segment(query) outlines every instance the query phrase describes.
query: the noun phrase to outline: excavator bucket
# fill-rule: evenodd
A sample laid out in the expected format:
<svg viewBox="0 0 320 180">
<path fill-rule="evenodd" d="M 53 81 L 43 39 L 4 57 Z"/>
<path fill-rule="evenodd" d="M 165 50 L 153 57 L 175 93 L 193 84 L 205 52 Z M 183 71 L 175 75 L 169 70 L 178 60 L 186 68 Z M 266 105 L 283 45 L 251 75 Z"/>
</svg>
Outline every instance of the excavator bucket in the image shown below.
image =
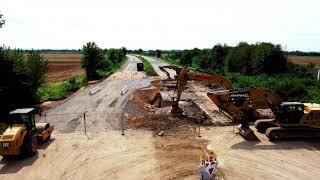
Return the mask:
<svg viewBox="0 0 320 180">
<path fill-rule="evenodd" d="M 175 105 L 172 105 L 171 114 L 175 116 L 178 116 L 183 114 L 183 110 L 181 110 L 179 106 L 177 104 L 173 104 Z"/>
<path fill-rule="evenodd" d="M 238 133 L 244 138 L 247 140 L 256 140 L 258 139 L 256 135 L 255 135 L 253 130 L 252 130 L 248 127 L 243 127 L 241 124 L 237 126 Z"/>
</svg>

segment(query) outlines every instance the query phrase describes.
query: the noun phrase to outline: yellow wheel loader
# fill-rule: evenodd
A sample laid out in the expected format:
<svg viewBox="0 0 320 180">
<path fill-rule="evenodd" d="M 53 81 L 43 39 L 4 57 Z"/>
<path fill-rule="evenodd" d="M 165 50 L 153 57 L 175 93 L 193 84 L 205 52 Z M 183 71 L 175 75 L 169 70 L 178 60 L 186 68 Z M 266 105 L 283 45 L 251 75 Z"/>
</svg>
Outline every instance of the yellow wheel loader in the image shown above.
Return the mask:
<svg viewBox="0 0 320 180">
<path fill-rule="evenodd" d="M 34 155 L 37 151 L 37 147 L 38 143 L 45 142 L 49 140 L 51 136 L 52 131 L 54 130 L 54 126 L 48 123 L 35 123 L 35 117 L 34 115 L 36 111 L 34 108 L 24 108 L 22 109 L 17 109 L 9 113 L 10 117 L 8 121 L 6 122 L 7 128 L 0 137 L 0 154 L 4 157 L 21 155 L 24 156 L 30 156 Z"/>
</svg>

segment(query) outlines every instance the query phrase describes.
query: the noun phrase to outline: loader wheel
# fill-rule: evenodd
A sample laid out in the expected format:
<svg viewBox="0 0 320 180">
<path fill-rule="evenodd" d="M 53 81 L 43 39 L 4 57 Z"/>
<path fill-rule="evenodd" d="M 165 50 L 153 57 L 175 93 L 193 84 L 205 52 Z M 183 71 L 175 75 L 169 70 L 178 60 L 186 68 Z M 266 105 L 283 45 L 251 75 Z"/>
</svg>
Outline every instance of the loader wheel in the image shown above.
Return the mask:
<svg viewBox="0 0 320 180">
<path fill-rule="evenodd" d="M 24 156 L 33 156 L 37 151 L 37 138 L 30 135 L 26 135 L 26 138 L 25 136 L 23 145 L 22 149 L 22 152 Z"/>
</svg>

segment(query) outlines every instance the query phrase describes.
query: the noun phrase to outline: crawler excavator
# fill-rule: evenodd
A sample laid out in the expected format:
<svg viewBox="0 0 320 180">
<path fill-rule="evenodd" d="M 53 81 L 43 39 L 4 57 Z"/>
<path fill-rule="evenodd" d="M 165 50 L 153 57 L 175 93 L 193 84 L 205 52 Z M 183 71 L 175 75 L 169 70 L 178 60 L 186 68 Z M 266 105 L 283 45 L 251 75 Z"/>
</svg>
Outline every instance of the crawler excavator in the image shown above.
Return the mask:
<svg viewBox="0 0 320 180">
<path fill-rule="evenodd" d="M 222 76 L 218 74 L 211 74 L 195 72 L 188 72 L 188 68 L 186 65 L 177 75 L 177 82 L 176 86 L 177 94 L 176 98 L 173 103 L 172 108 L 172 114 L 181 114 L 182 110 L 179 108 L 178 103 L 180 101 L 181 95 L 187 83 L 187 81 L 192 80 L 202 81 L 210 83 L 210 84 L 218 89 L 228 89 L 232 88 L 232 85 L 230 81 L 223 76 Z"/>
<path fill-rule="evenodd" d="M 211 74 L 188 72 L 188 68 L 185 66 L 177 76 L 177 96 L 172 108 L 172 113 L 182 113 L 181 109 L 177 106 L 184 88 L 188 80 L 196 80 L 208 82 L 220 89 L 214 93 L 207 93 L 208 97 L 223 111 L 230 115 L 232 120 L 240 123 L 239 129 L 239 133 L 246 138 L 249 139 L 253 136 L 253 132 L 249 127 L 250 116 L 248 115 L 250 111 L 258 109 L 271 109 L 275 116 L 275 119 L 268 119 L 258 120 L 255 122 L 255 126 L 259 132 L 265 132 L 268 138 L 273 140 L 291 137 L 316 137 L 320 136 L 320 105 L 318 104 L 293 102 L 283 102 L 280 97 L 273 91 L 269 89 L 261 87 L 251 86 L 247 88 L 237 89 L 232 89 L 231 83 L 223 76 L 215 74 Z"/>
</svg>

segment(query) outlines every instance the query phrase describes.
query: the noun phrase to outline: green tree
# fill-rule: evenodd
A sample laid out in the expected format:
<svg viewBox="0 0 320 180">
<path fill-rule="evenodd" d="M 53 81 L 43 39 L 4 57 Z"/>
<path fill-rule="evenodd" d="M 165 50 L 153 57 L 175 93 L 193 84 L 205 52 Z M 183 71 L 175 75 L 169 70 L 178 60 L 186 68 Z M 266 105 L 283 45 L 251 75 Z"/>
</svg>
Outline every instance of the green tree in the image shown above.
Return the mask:
<svg viewBox="0 0 320 180">
<path fill-rule="evenodd" d="M 123 46 L 120 50 L 122 54 L 122 56 L 125 56 L 127 53 L 127 49 L 124 47 Z"/>
<path fill-rule="evenodd" d="M 45 75 L 47 71 L 47 66 L 48 62 L 47 61 L 40 53 L 33 51 L 32 51 L 27 55 L 26 62 L 26 74 L 30 77 L 31 81 L 32 87 L 34 87 L 33 91 L 35 92 L 45 81 L 46 77 Z"/>
<path fill-rule="evenodd" d="M 3 13 L 2 15 L 0 11 L 0 27 L 1 29 L 4 24 L 5 24 L 5 20 L 3 18 Z"/>
<path fill-rule="evenodd" d="M 161 50 L 158 49 L 154 51 L 154 56 L 158 58 L 160 58 L 162 53 Z"/>
<path fill-rule="evenodd" d="M 26 57 L 22 51 L 18 50 L 11 50 L 8 48 L 0 47 L 0 106 L 1 110 L 0 115 L 0 119 L 5 118 L 9 110 L 20 107 L 29 107 L 34 105 L 38 100 L 36 94 L 37 89 L 41 86 L 45 79 L 45 75 L 47 67 L 47 61 L 38 53 L 33 51 Z"/>
<path fill-rule="evenodd" d="M 270 43 L 266 43 L 262 42 L 264 43 L 257 43 L 255 46 L 251 56 L 250 66 L 253 74 L 259 74 L 261 73 L 272 74 L 284 72 L 286 69 L 287 63 L 287 59 L 285 55 L 280 46 L 281 45 L 274 45 Z"/>
<path fill-rule="evenodd" d="M 222 72 L 224 68 L 224 62 L 228 53 L 229 49 L 230 48 L 226 45 L 222 46 L 223 45 L 219 44 L 213 47 L 211 51 L 212 55 L 212 60 L 210 64 L 210 67 L 211 71 L 217 71 Z"/>
<path fill-rule="evenodd" d="M 308 68 L 315 68 L 316 66 L 316 64 L 312 62 L 309 62 L 307 65 Z"/>
<path fill-rule="evenodd" d="M 98 70 L 98 68 L 102 66 L 102 62 L 105 62 L 104 59 L 105 58 L 102 50 L 97 46 L 95 42 L 89 42 L 85 44 L 82 49 L 83 56 L 81 60 L 82 69 L 83 68 L 85 68 L 87 79 L 90 80 L 98 78 L 98 75 L 96 71 Z"/>
<path fill-rule="evenodd" d="M 237 46 L 231 49 L 226 58 L 225 64 L 227 71 L 232 72 L 239 72 L 246 73 L 252 70 L 250 69 L 249 64 L 249 63 L 253 47 L 247 43 L 245 42 L 240 42 Z"/>
</svg>

